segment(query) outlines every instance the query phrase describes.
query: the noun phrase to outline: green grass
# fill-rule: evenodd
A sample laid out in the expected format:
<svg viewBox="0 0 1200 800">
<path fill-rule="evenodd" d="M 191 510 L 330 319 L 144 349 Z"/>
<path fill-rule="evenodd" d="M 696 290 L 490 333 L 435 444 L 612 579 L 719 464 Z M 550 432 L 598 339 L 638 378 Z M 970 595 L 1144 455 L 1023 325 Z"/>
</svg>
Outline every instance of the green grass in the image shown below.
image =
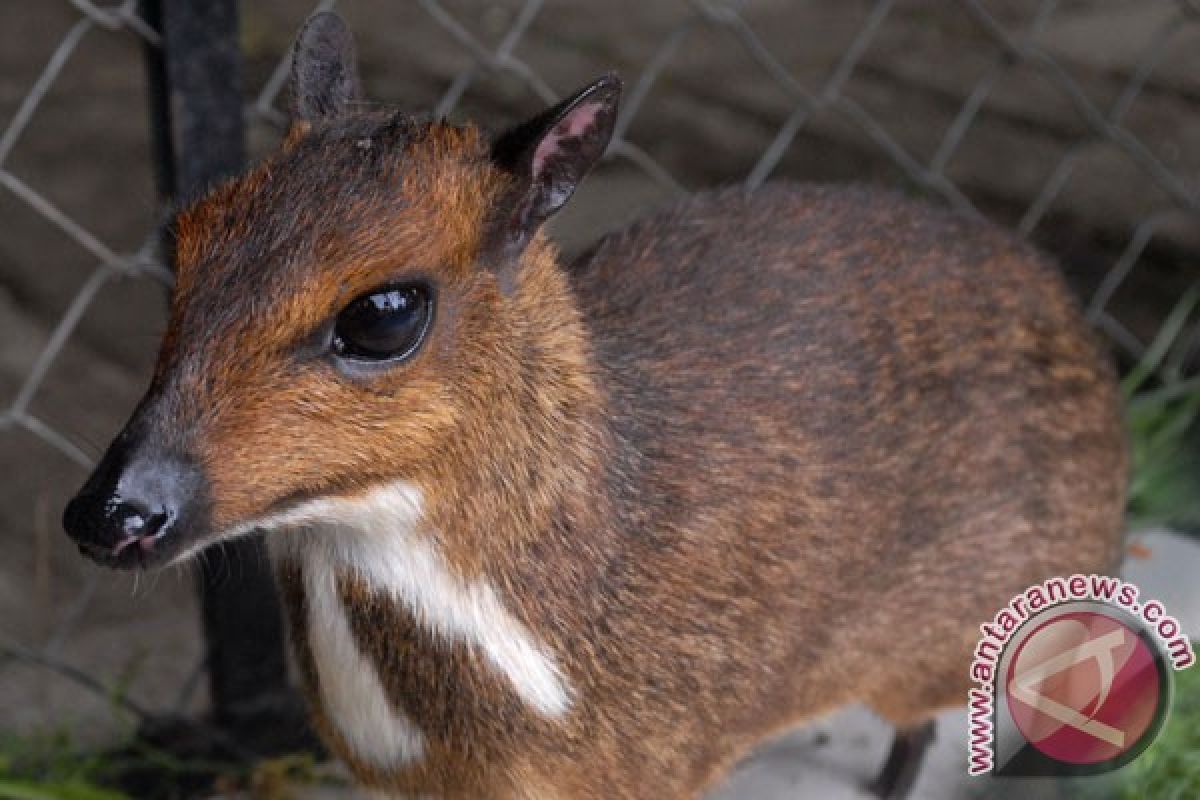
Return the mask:
<svg viewBox="0 0 1200 800">
<path fill-rule="evenodd" d="M 1200 377 L 1185 377 L 1182 371 L 1184 333 L 1200 301 L 1200 284 L 1187 291 L 1166 319 L 1158 335 L 1143 358 L 1121 382 L 1127 405 L 1127 422 L 1130 435 L 1132 471 L 1127 514 L 1133 527 L 1160 524 L 1200 532 L 1200 432 Z"/>
<path fill-rule="evenodd" d="M 258 800 L 284 800 L 292 796 L 294 787 L 302 785 L 340 785 L 341 778 L 316 762 L 311 753 L 290 754 L 264 759 L 252 764 L 216 762 L 180 758 L 132 740 L 107 753 L 88 752 L 75 746 L 67 731 L 29 736 L 0 735 L 0 800 L 143 800 L 144 795 L 182 797 L 193 796 L 198 785 L 212 786 L 212 791 L 203 794 L 245 792 Z M 128 793 L 114 788 L 131 780 L 144 788 Z M 153 776 L 152 787 L 143 780 L 146 773 Z"/>
<path fill-rule="evenodd" d="M 1200 796 L 1200 669 L 1193 668 L 1175 674 L 1175 693 L 1164 729 L 1150 748 L 1118 774 L 1114 800 L 1191 800 Z"/>
<path fill-rule="evenodd" d="M 74 748 L 66 731 L 29 737 L 0 736 L 0 800 L 130 800 L 128 796 L 103 785 L 111 778 L 110 769 L 99 756 L 86 754 Z"/>
</svg>

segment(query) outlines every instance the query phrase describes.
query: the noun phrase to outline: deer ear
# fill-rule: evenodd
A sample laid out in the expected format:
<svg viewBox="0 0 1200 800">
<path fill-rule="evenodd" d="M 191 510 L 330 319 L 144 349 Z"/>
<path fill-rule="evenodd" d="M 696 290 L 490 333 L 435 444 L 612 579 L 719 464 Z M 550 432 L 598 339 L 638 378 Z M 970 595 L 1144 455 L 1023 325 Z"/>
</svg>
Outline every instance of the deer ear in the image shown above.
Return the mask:
<svg viewBox="0 0 1200 800">
<path fill-rule="evenodd" d="M 610 73 L 592 83 L 569 98 L 502 135 L 493 143 L 492 162 L 516 177 L 509 214 L 501 220 L 505 244 L 520 249 L 545 220 L 564 205 L 583 178 L 604 152 L 612 135 L 622 84 L 615 74 Z"/>
<path fill-rule="evenodd" d="M 359 99 L 361 95 L 353 37 L 343 20 L 336 13 L 320 12 L 311 16 L 298 35 L 294 47 L 291 77 L 293 119 L 311 122 L 340 115 L 350 103 Z"/>
</svg>

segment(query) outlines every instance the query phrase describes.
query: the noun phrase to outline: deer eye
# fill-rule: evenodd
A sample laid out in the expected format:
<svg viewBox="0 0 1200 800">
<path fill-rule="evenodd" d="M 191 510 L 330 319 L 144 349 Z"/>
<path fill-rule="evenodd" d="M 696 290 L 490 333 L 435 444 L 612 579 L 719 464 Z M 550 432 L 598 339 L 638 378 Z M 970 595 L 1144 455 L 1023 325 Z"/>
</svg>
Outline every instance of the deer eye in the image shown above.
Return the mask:
<svg viewBox="0 0 1200 800">
<path fill-rule="evenodd" d="M 426 286 L 419 284 L 406 284 L 381 288 L 361 296 L 349 303 L 337 316 L 333 330 L 332 348 L 337 355 L 352 359 L 375 361 L 407 358 L 414 354 L 424 339 L 432 314 L 431 292 Z"/>
</svg>

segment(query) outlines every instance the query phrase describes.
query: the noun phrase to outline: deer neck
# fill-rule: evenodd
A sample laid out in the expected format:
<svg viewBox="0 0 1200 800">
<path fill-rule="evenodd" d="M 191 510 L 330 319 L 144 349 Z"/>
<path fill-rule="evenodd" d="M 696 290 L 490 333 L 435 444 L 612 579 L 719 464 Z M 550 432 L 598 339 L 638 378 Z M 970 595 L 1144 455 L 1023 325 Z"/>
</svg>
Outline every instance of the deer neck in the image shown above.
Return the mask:
<svg viewBox="0 0 1200 800">
<path fill-rule="evenodd" d="M 528 314 L 527 337 L 509 364 L 504 384 L 477 398 L 476 423 L 464 426 L 428 474 L 414 481 L 394 481 L 349 498 L 317 500 L 297 512 L 271 540 L 289 600 L 297 648 L 325 730 L 347 758 L 376 766 L 419 765 L 427 754 L 429 730 L 461 717 L 457 729 L 476 729 L 495 723 L 479 710 L 491 704 L 518 708 L 532 723 L 568 716 L 581 689 L 563 633 L 588 604 L 582 597 L 602 586 L 606 544 L 613 540 L 612 439 L 585 332 L 561 273 L 546 257 L 514 297 L 516 312 Z M 475 691 L 475 698 L 440 696 L 447 684 Z M 524 310 L 522 295 L 541 299 Z"/>
</svg>

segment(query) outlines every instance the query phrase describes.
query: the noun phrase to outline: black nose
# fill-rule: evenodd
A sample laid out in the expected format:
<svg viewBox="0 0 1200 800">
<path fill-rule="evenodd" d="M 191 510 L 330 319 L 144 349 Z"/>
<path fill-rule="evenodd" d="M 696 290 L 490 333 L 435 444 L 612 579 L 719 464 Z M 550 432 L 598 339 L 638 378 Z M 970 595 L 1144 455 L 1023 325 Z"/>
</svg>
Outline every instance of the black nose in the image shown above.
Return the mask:
<svg viewBox="0 0 1200 800">
<path fill-rule="evenodd" d="M 189 460 L 174 456 L 130 455 L 127 448 L 115 446 L 106 455 L 79 494 L 68 503 L 63 516 L 64 528 L 83 553 L 108 566 L 121 567 L 146 566 L 179 548 L 178 536 L 181 520 L 193 512 L 202 483 L 199 471 Z"/>
<path fill-rule="evenodd" d="M 159 537 L 167 531 L 173 512 L 162 506 L 154 509 L 139 501 L 117 500 L 99 493 L 80 492 L 66 507 L 63 520 L 66 531 L 78 544 L 82 552 L 105 563 L 116 563 L 113 559 L 126 559 L 131 563 L 141 560 L 141 556 L 152 552 Z M 134 550 L 126 554 L 132 545 Z"/>
</svg>

